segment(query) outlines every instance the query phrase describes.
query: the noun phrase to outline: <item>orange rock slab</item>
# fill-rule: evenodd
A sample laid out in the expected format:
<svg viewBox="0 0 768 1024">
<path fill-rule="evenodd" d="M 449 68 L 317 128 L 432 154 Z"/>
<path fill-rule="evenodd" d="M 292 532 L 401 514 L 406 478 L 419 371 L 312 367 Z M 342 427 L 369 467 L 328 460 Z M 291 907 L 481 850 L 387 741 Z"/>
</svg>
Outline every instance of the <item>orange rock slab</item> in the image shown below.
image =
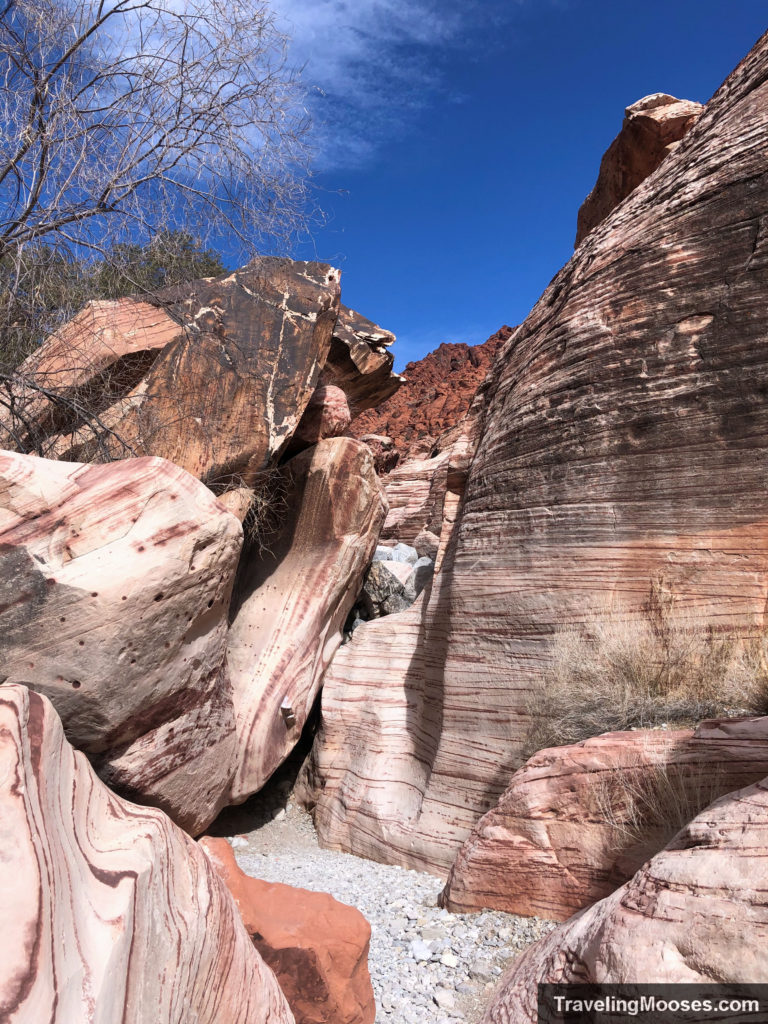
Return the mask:
<svg viewBox="0 0 768 1024">
<path fill-rule="evenodd" d="M 204 837 L 200 843 L 234 898 L 246 929 L 259 953 L 274 972 L 298 1024 L 373 1024 L 377 1010 L 367 964 L 371 927 L 360 912 L 335 900 L 331 895 L 263 881 L 246 875 L 238 866 L 230 844 L 225 839 Z"/>
</svg>

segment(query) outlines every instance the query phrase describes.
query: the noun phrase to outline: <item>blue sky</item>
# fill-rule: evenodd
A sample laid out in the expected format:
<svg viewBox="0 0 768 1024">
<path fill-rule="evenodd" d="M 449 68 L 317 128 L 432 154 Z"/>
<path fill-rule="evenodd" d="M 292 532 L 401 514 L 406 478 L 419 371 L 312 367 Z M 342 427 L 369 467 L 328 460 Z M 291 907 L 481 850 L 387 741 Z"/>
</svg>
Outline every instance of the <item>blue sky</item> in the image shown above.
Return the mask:
<svg viewBox="0 0 768 1024">
<path fill-rule="evenodd" d="M 648 0 L 631 6 L 618 0 L 375 0 L 274 0 L 273 4 L 294 37 L 293 57 L 302 62 L 316 126 L 318 198 L 327 220 L 294 255 L 325 260 L 341 267 L 343 301 L 396 333 L 397 368 L 447 341 L 481 342 L 504 323 L 520 323 L 572 251 L 578 207 L 594 183 L 602 154 L 620 127 L 625 106 L 654 91 L 705 102 L 768 26 L 766 0 Z"/>
</svg>

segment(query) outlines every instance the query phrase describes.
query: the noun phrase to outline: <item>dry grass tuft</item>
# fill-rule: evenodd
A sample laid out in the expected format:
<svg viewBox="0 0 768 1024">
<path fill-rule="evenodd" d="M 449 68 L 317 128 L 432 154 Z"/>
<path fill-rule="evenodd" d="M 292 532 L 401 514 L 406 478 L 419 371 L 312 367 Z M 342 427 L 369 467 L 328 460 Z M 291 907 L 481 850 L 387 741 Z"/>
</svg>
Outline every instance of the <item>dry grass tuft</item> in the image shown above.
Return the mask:
<svg viewBox="0 0 768 1024">
<path fill-rule="evenodd" d="M 733 783 L 722 770 L 700 762 L 686 763 L 649 763 L 638 760 L 637 766 L 617 767 L 602 774 L 593 792 L 594 806 L 591 810 L 613 830 L 616 851 L 621 851 L 646 842 L 653 835 L 660 850 L 679 831 L 713 802 L 733 789 Z"/>
<path fill-rule="evenodd" d="M 588 622 L 583 632 L 568 630 L 556 635 L 552 660 L 542 688 L 528 702 L 531 723 L 522 752 L 526 758 L 544 747 L 571 744 L 602 733 L 637 728 L 654 728 L 664 725 L 690 726 L 708 718 L 768 713 L 768 633 L 746 639 L 731 633 L 720 633 L 675 613 L 673 597 L 658 583 L 653 584 L 644 613 L 631 621 L 609 612 Z"/>
</svg>

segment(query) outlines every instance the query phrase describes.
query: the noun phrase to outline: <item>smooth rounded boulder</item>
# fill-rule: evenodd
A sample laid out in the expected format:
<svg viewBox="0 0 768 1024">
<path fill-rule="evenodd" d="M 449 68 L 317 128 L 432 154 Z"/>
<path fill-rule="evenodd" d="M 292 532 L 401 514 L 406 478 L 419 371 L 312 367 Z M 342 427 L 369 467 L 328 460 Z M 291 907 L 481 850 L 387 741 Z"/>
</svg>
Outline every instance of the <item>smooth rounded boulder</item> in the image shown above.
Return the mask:
<svg viewBox="0 0 768 1024">
<path fill-rule="evenodd" d="M 203 830 L 223 806 L 235 765 L 235 717 L 225 659 L 228 607 L 242 540 L 242 527 L 205 486 L 177 466 L 154 457 L 97 465 L 58 462 L 0 451 L 0 661 L 4 683 L 20 683 L 48 697 L 57 709 L 71 744 L 87 753 L 104 781 L 130 798 L 162 807 L 179 825 L 194 834 Z"/>
<path fill-rule="evenodd" d="M 0 686 L 0 846 L 4 864 L 0 877 L 0 1018 L 7 1024 L 73 1024 L 86 1021 L 101 1024 L 293 1024 L 294 1019 L 272 973 L 251 944 L 233 900 L 203 851 L 159 810 L 136 806 L 110 792 L 96 777 L 84 755 L 71 747 L 50 701 L 22 686 Z"/>
<path fill-rule="evenodd" d="M 765 955 L 768 934 L 768 779 L 720 798 L 690 822 L 622 888 L 551 932 L 525 952 L 502 978 L 482 1020 L 482 1024 L 537 1024 L 537 986 L 545 983 L 582 984 L 682 983 L 699 984 L 768 984 L 768 959 Z"/>
</svg>

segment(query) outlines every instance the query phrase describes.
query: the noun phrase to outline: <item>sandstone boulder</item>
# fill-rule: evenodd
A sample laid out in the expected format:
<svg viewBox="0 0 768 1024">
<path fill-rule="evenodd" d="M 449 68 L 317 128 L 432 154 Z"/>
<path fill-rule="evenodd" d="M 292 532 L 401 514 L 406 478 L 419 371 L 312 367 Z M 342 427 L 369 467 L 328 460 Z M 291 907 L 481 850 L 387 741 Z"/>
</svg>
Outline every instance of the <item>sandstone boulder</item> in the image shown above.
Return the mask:
<svg viewBox="0 0 768 1024">
<path fill-rule="evenodd" d="M 332 385 L 318 387 L 313 394 L 296 429 L 294 437 L 302 442 L 313 444 L 325 438 L 340 436 L 345 432 L 351 420 L 347 397 L 343 390 Z"/>
<path fill-rule="evenodd" d="M 394 357 L 387 349 L 396 341 L 394 335 L 342 304 L 339 309 L 330 349 L 322 374 L 321 384 L 338 386 L 346 393 L 352 417 L 356 417 L 363 411 L 379 405 L 399 389 L 403 381 L 401 376 L 392 372 Z"/>
<path fill-rule="evenodd" d="M 621 889 L 570 920 L 528 949 L 504 976 L 483 1019 L 483 1024 L 537 1024 L 537 983 L 555 983 L 768 983 L 768 961 L 764 952 L 768 935 L 768 856 L 768 785 L 765 781 L 725 796 L 703 811 Z"/>
<path fill-rule="evenodd" d="M 440 540 L 439 536 L 426 529 L 419 532 L 414 540 L 414 545 L 420 558 L 427 557 L 434 561 L 436 557 L 439 548 Z"/>
<path fill-rule="evenodd" d="M 374 456 L 376 472 L 380 475 L 386 474 L 396 466 L 399 460 L 399 455 L 391 438 L 384 435 L 370 434 L 362 434 L 359 439 L 370 448 Z"/>
<path fill-rule="evenodd" d="M 298 1024 L 373 1024 L 377 1012 L 368 967 L 368 955 L 371 933 L 370 926 L 358 909 L 340 903 L 329 895 L 248 877 L 238 866 L 231 845 L 224 839 L 204 837 L 201 845 L 234 898 L 246 929 L 260 955 L 274 972 Z"/>
<path fill-rule="evenodd" d="M 141 454 L 166 457 L 220 492 L 252 483 L 291 437 L 315 388 L 329 352 L 339 304 L 339 272 L 325 264 L 261 258 L 227 277 L 196 281 L 161 293 L 155 300 L 157 327 L 143 304 L 130 299 L 99 305 L 99 325 L 115 318 L 110 330 L 91 336 L 82 315 L 64 329 L 66 337 L 54 336 L 20 368 L 19 379 L 31 389 L 43 381 L 51 394 L 44 409 L 18 410 L 29 430 L 20 440 L 33 448 L 41 433 L 45 436 L 45 454 L 70 460 Z M 152 329 L 134 330 L 130 340 L 122 336 L 139 312 Z M 67 360 L 67 344 L 76 335 L 77 366 Z M 79 414 L 85 408 L 96 411 L 97 421 Z"/>
<path fill-rule="evenodd" d="M 386 510 L 384 494 L 374 470 L 373 457 L 365 445 L 348 438 L 327 439 L 290 460 L 279 473 L 276 488 L 283 508 L 281 529 L 269 542 L 268 551 L 253 550 L 241 565 L 227 648 L 237 720 L 238 764 L 231 791 L 231 799 L 238 803 L 259 789 L 295 745 L 318 692 L 322 676 L 342 638 L 342 626 L 360 590 L 363 576 L 371 558 Z"/>
<path fill-rule="evenodd" d="M 764 623 L 768 549 L 765 473 L 768 408 L 763 392 L 768 366 L 765 309 L 768 263 L 766 144 L 768 140 L 768 41 L 765 37 L 723 86 L 673 153 L 584 241 L 544 294 L 524 325 L 509 339 L 471 407 L 481 440 L 469 462 L 464 498 L 448 484 L 442 517 L 459 514 L 458 526 L 438 554 L 434 583 L 407 613 L 362 625 L 335 659 L 324 684 L 322 736 L 314 756 L 319 778 L 316 818 L 324 842 L 380 859 L 446 873 L 479 817 L 495 805 L 521 762 L 530 695 L 542 687 L 557 630 L 585 623 L 608 603 L 617 615 L 635 616 L 646 602 L 651 581 L 661 577 L 683 608 L 719 629 Z"/>
<path fill-rule="evenodd" d="M 579 210 L 576 242 L 576 246 L 624 200 L 643 181 L 647 178 L 676 147 L 704 110 L 701 104 L 658 93 L 645 97 L 627 108 L 621 131 L 603 156 L 596 185 Z"/>
<path fill-rule="evenodd" d="M 540 751 L 516 773 L 497 807 L 482 817 L 459 852 L 440 900 L 443 906 L 460 913 L 489 908 L 561 921 L 606 896 L 627 880 L 687 822 L 719 796 L 764 778 L 768 770 L 768 718 L 707 722 L 693 730 L 611 733 L 571 746 Z"/>
<path fill-rule="evenodd" d="M 228 606 L 242 540 L 241 526 L 200 482 L 170 463 L 152 457 L 90 467 L 0 452 L 0 661 L 2 682 L 23 684 L 51 699 L 61 717 L 69 740 L 91 757 L 105 781 L 133 799 L 158 804 L 191 833 L 201 831 L 221 809 L 235 765 L 235 718 L 225 660 Z"/>
<path fill-rule="evenodd" d="M 140 1024 L 291 1024 L 293 1017 L 274 977 L 249 940 L 230 895 L 203 852 L 159 810 L 136 806 L 115 796 L 96 778 L 85 757 L 67 743 L 58 717 L 47 699 L 21 686 L 0 687 L 0 844 L 4 864 L 0 877 L 0 918 L 3 922 L 0 964 L 0 1017 L 9 1024 L 73 1024 L 77 1022 Z"/>
<path fill-rule="evenodd" d="M 409 563 L 400 562 L 374 561 L 367 572 L 363 588 L 358 601 L 362 611 L 362 618 L 368 620 L 402 611 L 408 607 L 404 593 L 404 583 L 412 569 Z M 399 575 L 397 568 L 407 570 Z"/>
</svg>

